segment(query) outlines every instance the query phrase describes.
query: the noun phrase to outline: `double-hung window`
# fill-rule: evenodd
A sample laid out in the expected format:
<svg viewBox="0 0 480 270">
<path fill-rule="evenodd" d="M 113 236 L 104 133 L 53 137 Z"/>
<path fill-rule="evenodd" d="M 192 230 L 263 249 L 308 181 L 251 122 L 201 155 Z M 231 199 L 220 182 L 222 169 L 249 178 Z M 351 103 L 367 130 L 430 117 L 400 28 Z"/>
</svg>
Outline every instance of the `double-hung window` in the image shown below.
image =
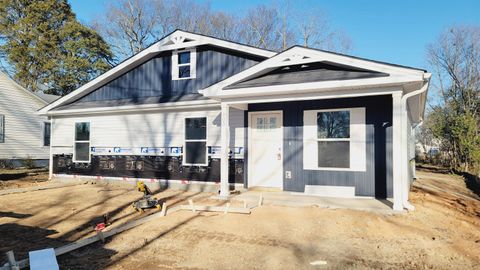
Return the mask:
<svg viewBox="0 0 480 270">
<path fill-rule="evenodd" d="M 318 158 L 317 162 L 319 167 L 332 168 L 350 168 L 350 111 L 346 110 L 344 111 L 318 112 L 317 115 L 317 140 Z"/>
<path fill-rule="evenodd" d="M 207 117 L 199 117 L 197 118 L 185 118 L 185 133 L 184 156 L 184 165 L 207 165 Z"/>
<path fill-rule="evenodd" d="M 43 145 L 46 146 L 50 146 L 51 128 L 51 123 L 47 122 L 44 122 L 43 139 Z"/>
<path fill-rule="evenodd" d="M 361 171 L 366 171 L 366 143 L 365 108 L 350 108 L 347 109 L 313 110 L 304 112 L 304 148 L 303 146 L 304 169 L 318 170 Z"/>
<path fill-rule="evenodd" d="M 90 122 L 76 122 L 75 125 L 75 138 L 74 151 L 74 155 L 73 162 L 90 162 Z"/>
<path fill-rule="evenodd" d="M 172 79 L 175 80 L 191 79 L 196 77 L 196 53 L 195 49 L 188 49 L 190 50 L 174 51 L 172 55 Z"/>
<path fill-rule="evenodd" d="M 0 143 L 4 143 L 5 141 L 5 115 L 0 115 Z"/>
</svg>

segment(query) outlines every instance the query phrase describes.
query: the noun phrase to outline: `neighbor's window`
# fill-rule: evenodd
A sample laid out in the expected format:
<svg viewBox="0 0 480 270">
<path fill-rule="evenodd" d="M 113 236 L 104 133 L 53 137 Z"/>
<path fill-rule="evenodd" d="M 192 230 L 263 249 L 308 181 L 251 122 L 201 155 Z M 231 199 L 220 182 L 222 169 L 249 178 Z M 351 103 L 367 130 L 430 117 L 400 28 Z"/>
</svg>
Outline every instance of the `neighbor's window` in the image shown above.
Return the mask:
<svg viewBox="0 0 480 270">
<path fill-rule="evenodd" d="M 177 51 L 173 53 L 172 58 L 172 78 L 175 80 L 188 79 L 195 78 L 196 60 L 196 51 L 192 49 L 192 50 Z"/>
<path fill-rule="evenodd" d="M 346 111 L 318 112 L 317 115 L 317 136 L 318 158 L 318 167 L 333 168 L 350 168 L 350 111 L 345 110 Z"/>
<path fill-rule="evenodd" d="M 207 129 L 206 125 L 207 121 L 206 117 L 199 118 L 185 118 L 185 129 L 184 164 L 187 165 L 207 165 Z"/>
<path fill-rule="evenodd" d="M 90 162 L 90 122 L 76 122 L 75 125 L 75 135 L 74 158 L 74 162 Z"/>
<path fill-rule="evenodd" d="M 43 140 L 43 145 L 46 146 L 50 146 L 51 127 L 51 123 L 47 122 L 44 123 Z"/>
<path fill-rule="evenodd" d="M 5 141 L 5 115 L 0 115 L 0 143 L 4 143 Z"/>
</svg>

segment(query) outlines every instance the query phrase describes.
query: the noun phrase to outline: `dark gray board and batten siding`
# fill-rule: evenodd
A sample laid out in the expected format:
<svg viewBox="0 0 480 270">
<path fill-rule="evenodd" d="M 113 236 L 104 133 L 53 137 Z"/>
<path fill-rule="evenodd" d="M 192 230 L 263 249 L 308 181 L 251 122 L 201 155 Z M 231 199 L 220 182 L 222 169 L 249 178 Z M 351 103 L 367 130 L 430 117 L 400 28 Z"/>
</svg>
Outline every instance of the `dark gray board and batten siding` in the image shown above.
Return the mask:
<svg viewBox="0 0 480 270">
<path fill-rule="evenodd" d="M 373 97 L 367 97 L 321 100 L 291 102 L 273 103 L 250 104 L 245 114 L 245 126 L 248 126 L 248 112 L 259 111 L 282 110 L 283 114 L 284 158 L 283 171 L 292 171 L 292 179 L 283 179 L 285 191 L 304 192 L 305 185 L 355 186 L 355 196 L 374 196 L 378 198 L 393 197 L 391 168 L 392 160 L 391 134 L 392 112 L 392 96 L 377 96 Z M 303 170 L 303 114 L 304 110 L 366 107 L 366 172 Z"/>
<path fill-rule="evenodd" d="M 242 53 L 211 46 L 201 46 L 196 48 L 197 53 L 196 66 L 196 78 L 192 79 L 176 80 L 172 80 L 171 69 L 171 51 L 161 53 L 155 56 L 117 78 L 100 87 L 94 91 L 67 105 L 60 108 L 62 109 L 73 108 L 81 106 L 81 108 L 98 107 L 105 105 L 110 106 L 136 104 L 145 104 L 191 100 L 206 99 L 197 92 L 197 91 L 216 83 L 242 71 L 264 60 L 265 58 Z"/>
</svg>

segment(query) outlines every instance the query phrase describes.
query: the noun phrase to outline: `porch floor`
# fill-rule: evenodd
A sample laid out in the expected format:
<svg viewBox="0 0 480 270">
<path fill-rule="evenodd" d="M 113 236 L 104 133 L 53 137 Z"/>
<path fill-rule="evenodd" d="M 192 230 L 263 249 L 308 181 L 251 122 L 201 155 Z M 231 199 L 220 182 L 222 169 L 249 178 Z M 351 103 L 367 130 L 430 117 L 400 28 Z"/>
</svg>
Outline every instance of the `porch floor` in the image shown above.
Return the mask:
<svg viewBox="0 0 480 270">
<path fill-rule="evenodd" d="M 231 200 L 239 200 L 248 203 L 250 206 L 258 204 L 260 195 L 263 195 L 263 204 L 267 205 L 288 206 L 304 207 L 307 206 L 316 206 L 324 208 L 339 209 L 337 208 L 348 209 L 385 212 L 392 212 L 392 202 L 389 200 L 381 200 L 373 198 L 346 198 L 324 197 L 308 195 L 305 195 L 301 193 L 288 192 L 284 191 L 265 191 L 249 190 L 237 195 L 232 195 Z"/>
</svg>

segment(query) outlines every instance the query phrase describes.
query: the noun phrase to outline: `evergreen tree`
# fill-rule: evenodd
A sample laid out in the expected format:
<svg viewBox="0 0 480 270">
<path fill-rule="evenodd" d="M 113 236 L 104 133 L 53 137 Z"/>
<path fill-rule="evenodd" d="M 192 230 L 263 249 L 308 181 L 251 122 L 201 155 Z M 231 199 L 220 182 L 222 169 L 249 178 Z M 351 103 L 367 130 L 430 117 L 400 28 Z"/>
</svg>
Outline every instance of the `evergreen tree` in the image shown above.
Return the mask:
<svg viewBox="0 0 480 270">
<path fill-rule="evenodd" d="M 110 64 L 112 57 L 109 46 L 95 31 L 78 22 L 68 3 L 64 0 L 1 0 L 0 5 L 0 52 L 11 67 L 15 79 L 27 88 L 34 91 L 41 85 L 47 87 L 45 92 L 60 95 L 67 94 L 110 68 Z"/>
</svg>

